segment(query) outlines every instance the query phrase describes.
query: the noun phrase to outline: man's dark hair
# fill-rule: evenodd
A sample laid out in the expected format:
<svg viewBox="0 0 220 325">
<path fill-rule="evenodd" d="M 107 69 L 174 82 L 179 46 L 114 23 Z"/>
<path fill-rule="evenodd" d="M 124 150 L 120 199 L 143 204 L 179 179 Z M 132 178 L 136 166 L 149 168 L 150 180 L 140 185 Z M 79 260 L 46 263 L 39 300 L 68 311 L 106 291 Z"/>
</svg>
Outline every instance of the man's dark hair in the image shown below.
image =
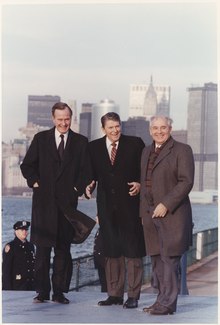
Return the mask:
<svg viewBox="0 0 220 325">
<path fill-rule="evenodd" d="M 55 110 L 63 110 L 67 108 L 68 108 L 71 116 L 72 116 L 72 110 L 67 104 L 62 102 L 59 102 L 55 104 L 54 105 L 52 108 L 52 113 L 53 117 L 55 114 Z"/>
<path fill-rule="evenodd" d="M 113 112 L 109 112 L 107 113 L 101 117 L 101 123 L 103 128 L 104 128 L 107 121 L 110 120 L 119 122 L 120 125 L 121 123 L 120 117 L 117 113 Z"/>
</svg>

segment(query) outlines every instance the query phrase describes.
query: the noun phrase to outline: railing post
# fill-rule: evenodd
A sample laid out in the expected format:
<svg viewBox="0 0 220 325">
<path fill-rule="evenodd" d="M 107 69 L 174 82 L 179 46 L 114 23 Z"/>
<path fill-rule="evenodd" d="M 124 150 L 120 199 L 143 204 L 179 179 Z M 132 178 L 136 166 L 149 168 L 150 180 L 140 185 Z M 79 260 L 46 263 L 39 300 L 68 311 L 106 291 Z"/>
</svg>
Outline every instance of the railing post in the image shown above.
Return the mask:
<svg viewBox="0 0 220 325">
<path fill-rule="evenodd" d="M 203 247 L 204 243 L 203 245 L 204 237 L 204 232 L 200 232 L 198 233 L 197 234 L 197 244 L 196 242 L 197 247 L 195 248 L 197 248 L 196 253 L 196 258 L 197 260 L 201 260 L 203 256 Z"/>
<path fill-rule="evenodd" d="M 78 293 L 79 289 L 79 279 L 80 265 L 80 258 L 76 263 L 77 272 L 76 273 L 76 290 Z"/>
<path fill-rule="evenodd" d="M 180 289 L 180 294 L 183 295 L 189 295 L 188 289 L 187 286 L 186 272 L 187 270 L 187 252 L 186 252 L 182 255 L 180 263 L 181 268 L 181 272 Z"/>
</svg>

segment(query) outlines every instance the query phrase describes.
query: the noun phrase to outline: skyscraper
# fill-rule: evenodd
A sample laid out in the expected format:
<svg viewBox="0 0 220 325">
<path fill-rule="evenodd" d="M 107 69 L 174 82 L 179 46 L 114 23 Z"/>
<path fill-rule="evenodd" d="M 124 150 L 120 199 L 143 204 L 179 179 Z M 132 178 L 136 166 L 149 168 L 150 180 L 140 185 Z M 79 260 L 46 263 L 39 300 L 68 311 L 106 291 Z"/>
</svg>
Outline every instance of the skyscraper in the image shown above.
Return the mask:
<svg viewBox="0 0 220 325">
<path fill-rule="evenodd" d="M 110 112 L 114 112 L 119 113 L 119 107 L 113 100 L 106 99 L 102 100 L 101 99 L 100 103 L 92 105 L 92 115 L 91 134 L 91 140 L 94 140 L 103 136 L 105 136 L 104 135 L 101 129 L 101 117 L 107 113 Z"/>
<path fill-rule="evenodd" d="M 149 130 L 149 121 L 145 121 L 147 120 L 143 117 L 139 117 L 135 118 L 130 118 L 126 121 L 123 121 L 122 124 L 122 133 L 125 135 L 129 135 L 141 137 L 144 142 L 146 146 L 150 145 L 152 141 Z"/>
<path fill-rule="evenodd" d="M 71 129 L 76 132 L 78 133 L 79 131 L 79 126 L 77 114 L 77 104 L 76 100 L 68 100 L 68 101 L 67 105 L 68 104 L 72 111 L 72 118 Z"/>
<path fill-rule="evenodd" d="M 153 83 L 152 76 L 151 79 L 150 84 L 146 92 L 144 101 L 143 110 L 143 115 L 147 118 L 151 116 L 156 114 L 157 112 L 157 94 L 154 88 Z"/>
<path fill-rule="evenodd" d="M 193 149 L 195 160 L 195 174 L 194 191 L 201 191 L 209 189 L 215 190 L 217 189 L 218 165 L 218 124 L 217 101 L 217 84 L 212 83 L 206 83 L 201 87 L 192 87 L 188 88 L 189 96 L 188 101 L 187 142 Z"/>
<path fill-rule="evenodd" d="M 48 127 L 52 127 L 53 123 L 51 117 L 51 109 L 54 104 L 60 101 L 60 97 L 58 96 L 52 96 L 48 95 L 42 96 L 29 95 L 28 98 L 28 123 L 32 123 L 39 126 Z"/>
<path fill-rule="evenodd" d="M 150 85 L 144 83 L 138 84 L 130 84 L 129 109 L 129 117 L 133 117 L 144 116 L 147 120 L 151 116 L 157 114 L 169 116 L 170 112 L 170 96 L 171 90 L 170 86 L 161 85 L 153 86 L 153 79 L 151 76 Z"/>
</svg>

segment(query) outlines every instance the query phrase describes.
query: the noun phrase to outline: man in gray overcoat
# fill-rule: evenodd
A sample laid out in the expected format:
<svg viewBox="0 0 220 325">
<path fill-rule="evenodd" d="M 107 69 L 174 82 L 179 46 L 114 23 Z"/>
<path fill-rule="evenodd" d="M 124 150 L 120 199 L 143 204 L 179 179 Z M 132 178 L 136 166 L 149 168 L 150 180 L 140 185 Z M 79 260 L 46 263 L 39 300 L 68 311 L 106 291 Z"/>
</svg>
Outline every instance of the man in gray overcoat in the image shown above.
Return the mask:
<svg viewBox="0 0 220 325">
<path fill-rule="evenodd" d="M 144 231 L 147 254 L 151 256 L 153 274 L 158 284 L 158 288 L 159 292 L 156 301 L 152 306 L 146 307 L 142 310 L 154 315 L 164 315 L 171 314 L 176 311 L 178 292 L 178 273 L 180 260 L 183 253 L 187 251 L 192 242 L 192 214 L 190 201 L 188 196 L 193 186 L 194 176 L 194 160 L 192 151 L 190 146 L 176 141 L 171 137 L 172 121 L 170 118 L 161 116 L 153 116 L 150 121 L 150 133 L 154 142 L 143 150 L 141 161 L 141 187 L 140 210 Z"/>
</svg>

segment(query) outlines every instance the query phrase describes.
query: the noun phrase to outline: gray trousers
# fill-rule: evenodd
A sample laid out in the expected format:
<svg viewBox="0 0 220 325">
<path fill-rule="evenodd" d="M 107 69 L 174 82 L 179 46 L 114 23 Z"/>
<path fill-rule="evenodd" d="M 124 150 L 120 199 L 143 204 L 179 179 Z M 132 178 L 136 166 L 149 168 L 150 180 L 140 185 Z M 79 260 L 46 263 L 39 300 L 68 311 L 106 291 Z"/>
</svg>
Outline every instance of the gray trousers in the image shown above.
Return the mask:
<svg viewBox="0 0 220 325">
<path fill-rule="evenodd" d="M 153 277 L 154 276 L 157 283 L 159 294 L 158 292 L 157 300 L 160 304 L 168 308 L 175 313 L 176 309 L 177 301 L 179 289 L 179 284 L 178 275 L 180 260 L 181 256 L 174 256 L 174 257 L 158 255 L 153 255 L 155 256 L 151 256 Z"/>
<path fill-rule="evenodd" d="M 113 258 L 107 257 L 106 260 L 105 268 L 107 284 L 107 291 L 109 296 L 123 297 L 124 293 L 125 286 L 126 274 L 127 273 L 127 293 L 129 298 L 139 299 L 141 290 L 143 271 L 143 265 L 142 258 L 126 258 L 122 256 L 118 258 Z M 126 271 L 127 268 L 127 272 Z"/>
</svg>

